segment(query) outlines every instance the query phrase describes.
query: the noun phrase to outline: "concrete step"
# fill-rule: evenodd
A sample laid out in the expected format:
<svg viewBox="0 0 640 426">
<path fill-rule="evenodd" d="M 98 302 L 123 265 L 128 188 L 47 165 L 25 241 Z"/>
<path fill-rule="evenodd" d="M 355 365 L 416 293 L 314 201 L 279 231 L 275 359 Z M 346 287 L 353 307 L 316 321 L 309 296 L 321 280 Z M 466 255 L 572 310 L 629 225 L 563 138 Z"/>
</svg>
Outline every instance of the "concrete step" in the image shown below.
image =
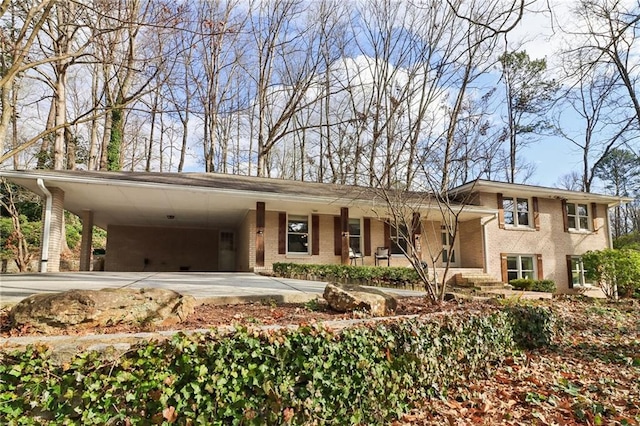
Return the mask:
<svg viewBox="0 0 640 426">
<path fill-rule="evenodd" d="M 504 284 L 496 280 L 496 278 L 490 275 L 476 272 L 470 273 L 459 273 L 455 275 L 453 281 L 457 286 L 466 287 L 502 287 Z"/>
</svg>

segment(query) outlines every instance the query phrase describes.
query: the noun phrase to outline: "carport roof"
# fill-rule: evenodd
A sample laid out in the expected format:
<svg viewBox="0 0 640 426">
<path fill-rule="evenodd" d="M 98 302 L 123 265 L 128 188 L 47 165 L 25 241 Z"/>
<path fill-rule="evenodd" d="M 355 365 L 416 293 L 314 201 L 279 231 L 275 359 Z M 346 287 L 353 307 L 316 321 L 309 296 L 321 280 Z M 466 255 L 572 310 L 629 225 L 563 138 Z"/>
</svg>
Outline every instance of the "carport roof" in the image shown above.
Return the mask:
<svg viewBox="0 0 640 426">
<path fill-rule="evenodd" d="M 43 197 L 36 180 L 41 179 L 47 187 L 58 187 L 65 192 L 64 208 L 80 216 L 84 210 L 94 211 L 94 224 L 103 228 L 113 225 L 211 228 L 232 228 L 241 223 L 249 210 L 255 209 L 257 200 L 265 202 L 267 210 L 286 211 L 293 214 L 338 214 L 340 207 L 349 207 L 355 216 L 375 216 L 374 210 L 383 210 L 386 205 L 381 191 L 365 187 L 307 182 L 212 173 L 179 173 L 28 170 L 30 171 L 0 171 L 1 175 Z M 427 193 L 403 193 L 402 201 L 424 206 L 423 210 L 437 210 L 437 206 L 428 207 Z M 472 206 L 465 206 L 463 215 L 465 219 L 493 214 L 496 210 Z"/>
</svg>

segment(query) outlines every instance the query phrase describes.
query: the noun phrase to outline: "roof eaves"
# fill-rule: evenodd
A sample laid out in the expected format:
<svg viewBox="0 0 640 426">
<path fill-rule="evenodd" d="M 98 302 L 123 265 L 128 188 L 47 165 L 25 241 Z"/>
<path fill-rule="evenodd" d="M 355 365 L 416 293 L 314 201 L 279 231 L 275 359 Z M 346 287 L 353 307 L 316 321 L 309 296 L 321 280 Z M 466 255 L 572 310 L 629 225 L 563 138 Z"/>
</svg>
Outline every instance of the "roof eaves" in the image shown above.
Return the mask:
<svg viewBox="0 0 640 426">
<path fill-rule="evenodd" d="M 484 180 L 477 180 L 479 181 L 470 182 L 450 190 L 451 194 L 467 193 L 472 191 L 479 192 L 483 190 L 508 191 L 513 191 L 522 190 L 533 194 L 537 194 L 551 198 L 565 199 L 580 198 L 606 202 L 610 206 L 627 203 L 634 200 L 628 197 L 621 197 L 595 193 L 591 193 L 580 191 L 576 191 L 525 184 L 518 184 Z"/>
</svg>

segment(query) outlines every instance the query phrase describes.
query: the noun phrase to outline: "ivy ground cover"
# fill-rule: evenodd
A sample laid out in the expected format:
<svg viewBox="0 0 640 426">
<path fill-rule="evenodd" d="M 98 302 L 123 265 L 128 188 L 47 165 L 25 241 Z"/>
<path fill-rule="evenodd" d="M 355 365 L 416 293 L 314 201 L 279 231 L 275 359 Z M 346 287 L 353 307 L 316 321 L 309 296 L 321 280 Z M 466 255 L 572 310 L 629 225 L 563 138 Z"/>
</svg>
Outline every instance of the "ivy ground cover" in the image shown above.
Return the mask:
<svg viewBox="0 0 640 426">
<path fill-rule="evenodd" d="M 550 344 L 553 334 L 553 317 L 548 308 L 528 306 L 488 309 L 484 311 L 451 313 L 415 318 L 396 318 L 332 330 L 320 324 L 295 329 L 239 329 L 231 334 L 186 336 L 180 334 L 168 341 L 146 343 L 113 360 L 105 361 L 94 353 L 84 354 L 63 365 L 55 365 L 45 347 L 34 347 L 24 352 L 2 355 L 0 366 L 0 412 L 5 424 L 255 424 L 389 424 L 426 398 L 442 395 L 454 384 L 472 380 L 524 347 L 536 347 Z"/>
</svg>

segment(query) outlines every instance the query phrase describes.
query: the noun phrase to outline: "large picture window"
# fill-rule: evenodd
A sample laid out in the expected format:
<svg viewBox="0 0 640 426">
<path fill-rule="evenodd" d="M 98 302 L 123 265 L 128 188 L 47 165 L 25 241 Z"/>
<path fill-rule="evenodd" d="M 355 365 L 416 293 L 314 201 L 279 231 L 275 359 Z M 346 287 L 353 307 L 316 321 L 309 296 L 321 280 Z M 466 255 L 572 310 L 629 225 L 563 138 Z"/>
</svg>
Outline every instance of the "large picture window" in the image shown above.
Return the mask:
<svg viewBox="0 0 640 426">
<path fill-rule="evenodd" d="M 568 227 L 569 229 L 580 230 L 589 230 L 589 213 L 587 204 L 571 203 L 567 203 L 566 206 L 567 211 Z"/>
<path fill-rule="evenodd" d="M 503 197 L 502 201 L 503 205 L 502 206 L 504 213 L 504 221 L 505 225 L 516 226 L 530 226 L 530 213 L 529 200 L 526 198 Z"/>
<path fill-rule="evenodd" d="M 530 279 L 535 279 L 535 267 L 534 256 L 528 255 L 507 255 L 507 280 L 510 281 L 514 279 L 519 279 L 523 278 Z"/>
<path fill-rule="evenodd" d="M 297 216 L 291 215 L 288 217 L 287 230 L 287 252 L 292 253 L 309 253 L 309 220 L 307 216 Z"/>
</svg>

